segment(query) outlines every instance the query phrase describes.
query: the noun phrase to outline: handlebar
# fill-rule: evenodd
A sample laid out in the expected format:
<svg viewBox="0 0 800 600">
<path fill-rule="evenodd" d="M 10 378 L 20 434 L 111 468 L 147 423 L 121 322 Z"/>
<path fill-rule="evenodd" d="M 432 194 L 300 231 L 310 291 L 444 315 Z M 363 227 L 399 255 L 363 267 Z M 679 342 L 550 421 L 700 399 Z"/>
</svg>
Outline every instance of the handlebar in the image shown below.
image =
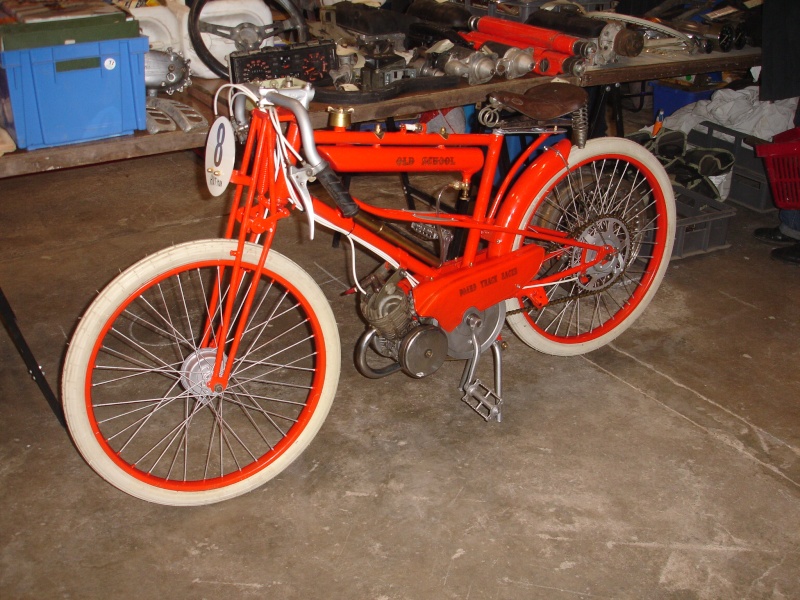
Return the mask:
<svg viewBox="0 0 800 600">
<path fill-rule="evenodd" d="M 359 212 L 359 208 L 337 174 L 333 170 L 328 162 L 319 155 L 314 138 L 314 133 L 307 107 L 314 95 L 313 87 L 277 89 L 272 87 L 247 85 L 247 86 L 259 96 L 261 107 L 271 104 L 286 109 L 294 115 L 300 131 L 303 153 L 305 157 L 306 167 L 311 169 L 311 174 L 317 178 L 330 195 L 345 217 L 353 217 Z M 234 105 L 234 113 L 237 120 L 243 119 L 244 107 L 244 97 L 241 101 Z"/>
</svg>

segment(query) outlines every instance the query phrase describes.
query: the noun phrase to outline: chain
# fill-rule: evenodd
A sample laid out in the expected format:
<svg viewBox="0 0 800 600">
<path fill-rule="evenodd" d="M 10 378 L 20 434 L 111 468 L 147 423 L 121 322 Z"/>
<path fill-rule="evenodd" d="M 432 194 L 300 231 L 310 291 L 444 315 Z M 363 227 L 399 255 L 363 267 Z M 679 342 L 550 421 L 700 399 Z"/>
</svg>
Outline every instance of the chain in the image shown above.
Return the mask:
<svg viewBox="0 0 800 600">
<path fill-rule="evenodd" d="M 597 295 L 600 290 L 596 291 L 588 291 L 552 300 L 546 305 L 549 306 L 560 304 L 587 297 Z M 523 308 L 511 310 L 507 310 L 506 316 L 522 313 L 528 313 L 536 307 L 527 308 Z"/>
</svg>

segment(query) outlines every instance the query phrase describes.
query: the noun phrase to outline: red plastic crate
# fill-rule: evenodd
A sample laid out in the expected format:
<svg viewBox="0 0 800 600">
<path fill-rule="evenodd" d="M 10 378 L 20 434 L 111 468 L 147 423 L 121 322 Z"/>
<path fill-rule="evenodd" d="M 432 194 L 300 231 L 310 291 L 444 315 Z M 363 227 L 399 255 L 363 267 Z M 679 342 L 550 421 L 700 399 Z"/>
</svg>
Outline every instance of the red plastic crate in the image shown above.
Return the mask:
<svg viewBox="0 0 800 600">
<path fill-rule="evenodd" d="M 774 142 L 756 146 L 756 154 L 764 160 L 774 202 L 777 207 L 783 209 L 800 209 L 800 126 L 772 137 Z"/>
</svg>

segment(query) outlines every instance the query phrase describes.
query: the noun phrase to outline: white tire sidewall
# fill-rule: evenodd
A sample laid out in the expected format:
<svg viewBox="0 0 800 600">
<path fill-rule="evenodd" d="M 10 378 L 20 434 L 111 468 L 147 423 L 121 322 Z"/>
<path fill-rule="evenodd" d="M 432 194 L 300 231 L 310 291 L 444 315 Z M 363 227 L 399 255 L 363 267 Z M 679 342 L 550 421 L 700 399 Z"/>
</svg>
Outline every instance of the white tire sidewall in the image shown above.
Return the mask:
<svg viewBox="0 0 800 600">
<path fill-rule="evenodd" d="M 169 270 L 198 261 L 229 259 L 237 244 L 231 240 L 214 239 L 194 241 L 168 248 L 147 257 L 120 274 L 101 292 L 83 316 L 75 332 L 66 356 L 62 384 L 65 416 L 71 436 L 80 453 L 93 469 L 107 481 L 124 492 L 141 499 L 162 504 L 180 506 L 204 505 L 225 500 L 245 493 L 262 485 L 285 469 L 308 445 L 318 432 L 330 409 L 337 387 L 341 364 L 341 350 L 337 327 L 330 305 L 317 284 L 304 270 L 291 260 L 270 249 L 264 269 L 288 281 L 304 296 L 317 318 L 323 334 L 327 366 L 317 407 L 304 429 L 292 445 L 271 463 L 250 477 L 222 488 L 195 492 L 169 490 L 147 484 L 119 468 L 97 441 L 87 414 L 84 390 L 87 368 L 96 342 L 111 315 L 142 285 Z M 250 264 L 258 264 L 262 246 L 246 244 L 243 259 Z"/>
<path fill-rule="evenodd" d="M 626 319 L 616 327 L 607 333 L 594 339 L 577 343 L 567 343 L 556 341 L 544 336 L 531 326 L 526 315 L 521 313 L 507 315 L 507 322 L 516 335 L 526 344 L 543 353 L 558 356 L 573 356 L 586 353 L 606 345 L 628 329 L 649 304 L 659 287 L 668 266 L 674 241 L 676 221 L 675 202 L 671 182 L 663 167 L 652 153 L 633 141 L 620 138 L 607 137 L 589 140 L 584 148 L 573 148 L 567 162 L 571 171 L 577 165 L 605 155 L 618 155 L 630 157 L 640 163 L 654 175 L 663 192 L 667 221 L 667 238 L 662 259 L 654 278 L 644 296 Z M 544 198 L 558 181 L 563 178 L 567 170 L 563 169 L 548 181 L 530 204 L 521 222 L 526 223 L 530 220 Z M 506 307 L 509 312 L 519 309 L 519 300 L 511 299 L 506 302 Z M 515 250 L 521 243 L 521 238 L 515 241 Z"/>
</svg>

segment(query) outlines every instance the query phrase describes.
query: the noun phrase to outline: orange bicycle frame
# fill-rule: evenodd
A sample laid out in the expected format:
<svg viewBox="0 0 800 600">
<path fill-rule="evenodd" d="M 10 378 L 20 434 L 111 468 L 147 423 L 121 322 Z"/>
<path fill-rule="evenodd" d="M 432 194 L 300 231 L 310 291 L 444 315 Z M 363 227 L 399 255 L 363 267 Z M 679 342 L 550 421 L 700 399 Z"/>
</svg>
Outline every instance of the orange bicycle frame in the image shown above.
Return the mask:
<svg viewBox="0 0 800 600">
<path fill-rule="evenodd" d="M 428 134 L 404 128 L 397 132 L 353 132 L 340 128 L 313 132 L 318 151 L 338 173 L 404 173 L 451 172 L 457 175 L 462 186 L 468 188 L 476 175 L 480 174 L 471 214 L 378 208 L 354 197 L 361 211 L 353 218 L 344 217 L 338 209 L 312 195 L 316 222 L 346 235 L 407 274 L 414 283 L 415 310 L 419 316 L 435 318 L 444 330 L 453 331 L 468 308 L 484 310 L 509 298 L 526 296 L 539 307 L 548 301 L 540 287 L 522 289 L 536 277 L 544 260 L 550 258 L 541 244 L 527 244 L 512 252 L 512 243 L 518 236 L 582 249 L 583 262 L 577 266 L 561 273 L 560 277 L 573 275 L 607 259 L 612 249 L 572 239 L 562 232 L 540 228 L 518 229 L 512 226 L 531 198 L 552 175 L 564 169 L 571 147 L 567 140 L 560 141 L 517 175 L 534 151 L 549 137 L 542 134 L 516 161 L 493 197 L 492 190 L 504 140 L 502 134 Z M 231 279 L 237 285 L 241 277 L 240 263 L 244 242 L 258 242 L 263 245 L 259 267 L 264 265 L 278 221 L 292 213 L 286 173 L 275 163 L 275 125 L 264 110 L 252 111 L 250 129 L 240 168 L 230 180 L 237 186 L 225 236 L 239 241 Z M 467 230 L 462 255 L 444 262 L 426 250 L 394 236 L 386 224 L 393 222 L 413 222 Z M 229 298 L 215 336 L 208 326 L 204 343 L 211 346 L 213 339 L 226 340 L 231 326 L 233 299 Z M 277 108 L 279 125 L 286 127 L 286 138 L 298 149 L 301 140 L 293 114 Z M 234 353 L 246 319 L 240 315 L 229 353 Z M 226 369 L 208 384 L 225 386 L 228 374 Z M 219 349 L 215 373 L 221 373 L 223 348 Z"/>
</svg>

